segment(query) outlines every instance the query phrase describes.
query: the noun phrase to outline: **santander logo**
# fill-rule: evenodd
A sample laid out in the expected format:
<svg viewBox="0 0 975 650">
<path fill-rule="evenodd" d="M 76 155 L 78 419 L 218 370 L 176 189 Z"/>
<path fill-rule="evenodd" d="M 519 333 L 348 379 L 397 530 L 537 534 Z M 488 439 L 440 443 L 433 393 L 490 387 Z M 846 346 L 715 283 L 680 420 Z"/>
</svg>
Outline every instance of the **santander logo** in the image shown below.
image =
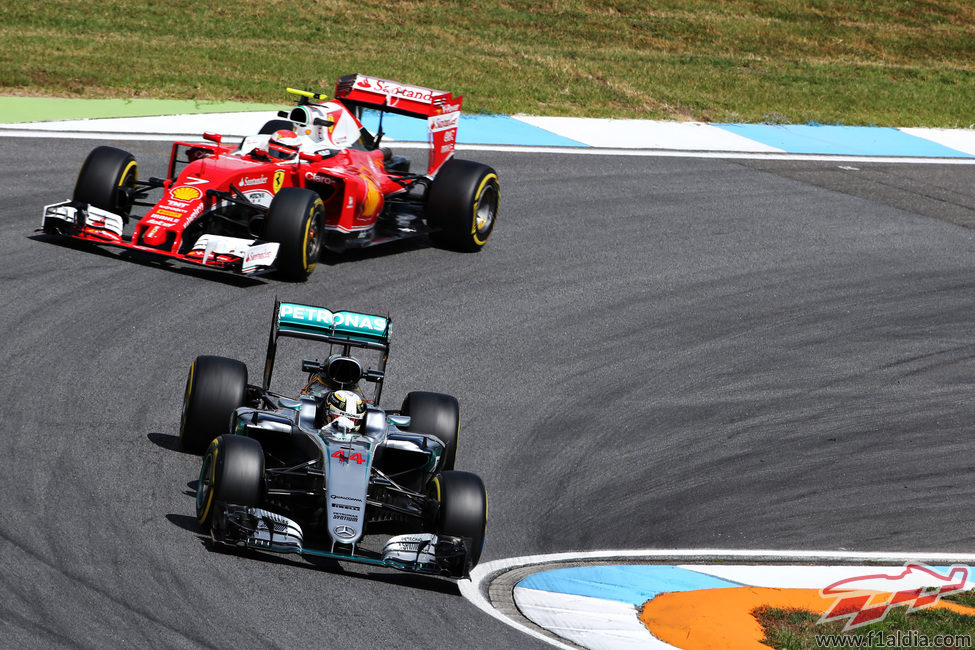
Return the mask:
<svg viewBox="0 0 975 650">
<path fill-rule="evenodd" d="M 385 80 L 362 77 L 355 83 L 356 87 L 364 89 L 368 89 L 374 92 L 385 94 L 395 99 L 401 98 L 426 103 L 432 103 L 433 90 L 414 86 L 408 86 Z"/>
</svg>

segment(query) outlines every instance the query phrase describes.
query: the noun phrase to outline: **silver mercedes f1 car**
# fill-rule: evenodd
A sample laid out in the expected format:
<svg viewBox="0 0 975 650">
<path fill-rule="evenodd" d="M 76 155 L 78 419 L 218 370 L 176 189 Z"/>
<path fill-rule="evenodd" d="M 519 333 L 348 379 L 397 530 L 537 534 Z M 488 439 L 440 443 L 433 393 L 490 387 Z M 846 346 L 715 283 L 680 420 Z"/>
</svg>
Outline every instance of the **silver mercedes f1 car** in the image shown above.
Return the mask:
<svg viewBox="0 0 975 650">
<path fill-rule="evenodd" d="M 197 521 L 216 544 L 324 557 L 456 578 L 466 577 L 479 560 L 484 543 L 488 504 L 484 483 L 476 474 L 455 470 L 460 409 L 454 396 L 423 391 L 409 392 L 398 411 L 379 408 L 389 349 L 391 318 L 298 304 L 275 302 L 262 385 L 250 385 L 244 363 L 223 357 L 199 356 L 191 365 L 185 390 L 179 437 L 184 449 L 203 455 L 196 496 Z M 329 345 L 325 359 L 301 361 L 309 383 L 293 399 L 269 390 L 279 337 L 295 337 Z M 328 422 L 327 396 L 339 392 L 361 394 L 364 408 L 360 424 L 353 434 L 338 433 Z M 381 549 L 365 544 L 365 535 L 389 535 Z M 360 357 L 379 355 L 374 367 L 365 367 Z M 371 398 L 364 395 L 362 383 L 373 385 Z"/>
</svg>

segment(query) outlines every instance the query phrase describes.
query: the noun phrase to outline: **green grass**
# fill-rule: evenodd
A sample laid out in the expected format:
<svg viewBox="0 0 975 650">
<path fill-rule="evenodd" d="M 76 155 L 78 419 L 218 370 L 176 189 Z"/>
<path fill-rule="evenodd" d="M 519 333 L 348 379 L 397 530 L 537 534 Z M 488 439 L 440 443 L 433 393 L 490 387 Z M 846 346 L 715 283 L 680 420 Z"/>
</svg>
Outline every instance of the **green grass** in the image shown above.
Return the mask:
<svg viewBox="0 0 975 650">
<path fill-rule="evenodd" d="M 890 647 L 889 641 L 893 635 L 916 633 L 931 640 L 937 635 L 956 635 L 967 637 L 968 648 L 975 646 L 975 616 L 969 616 L 942 609 L 926 609 L 907 614 L 905 607 L 894 607 L 883 621 L 842 633 L 844 622 L 817 624 L 820 615 L 806 610 L 759 607 L 752 612 L 765 631 L 763 643 L 779 650 L 819 650 L 822 646 L 817 640 L 817 636 L 842 634 L 869 639 L 872 631 L 875 645 L 863 645 L 864 649 Z M 946 598 L 967 606 L 975 606 L 975 595 L 971 591 Z"/>
<path fill-rule="evenodd" d="M 950 601 L 969 607 L 975 607 L 975 590 L 969 590 L 950 595 L 943 597 L 943 600 Z"/>
<path fill-rule="evenodd" d="M 545 3 L 522 0 L 217 0 L 213 2 L 124 0 L 23 3 L 0 0 L 0 94 L 82 97 L 134 97 L 282 102 L 284 85 L 330 90 L 339 74 L 361 72 L 463 94 L 468 112 L 750 122 L 778 121 L 907 126 L 969 127 L 975 120 L 975 4 L 967 0 L 886 1 L 864 0 L 684 0 L 553 0 Z"/>
</svg>

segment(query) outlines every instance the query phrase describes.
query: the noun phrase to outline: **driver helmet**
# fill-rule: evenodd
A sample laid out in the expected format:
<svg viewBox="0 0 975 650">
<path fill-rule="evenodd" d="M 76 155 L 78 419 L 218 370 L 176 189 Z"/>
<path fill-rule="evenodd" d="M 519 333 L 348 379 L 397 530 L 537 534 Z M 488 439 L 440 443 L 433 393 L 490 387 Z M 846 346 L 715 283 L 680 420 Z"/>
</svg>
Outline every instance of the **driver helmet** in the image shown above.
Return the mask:
<svg viewBox="0 0 975 650">
<path fill-rule="evenodd" d="M 339 390 L 331 392 L 327 398 L 328 412 L 328 423 L 336 428 L 339 432 L 347 434 L 360 433 L 366 407 L 365 401 L 357 392 L 346 390 Z"/>
<path fill-rule="evenodd" d="M 291 160 L 297 155 L 301 144 L 300 138 L 294 131 L 283 129 L 274 132 L 270 137 L 268 144 L 268 154 L 272 159 L 283 160 Z"/>
</svg>

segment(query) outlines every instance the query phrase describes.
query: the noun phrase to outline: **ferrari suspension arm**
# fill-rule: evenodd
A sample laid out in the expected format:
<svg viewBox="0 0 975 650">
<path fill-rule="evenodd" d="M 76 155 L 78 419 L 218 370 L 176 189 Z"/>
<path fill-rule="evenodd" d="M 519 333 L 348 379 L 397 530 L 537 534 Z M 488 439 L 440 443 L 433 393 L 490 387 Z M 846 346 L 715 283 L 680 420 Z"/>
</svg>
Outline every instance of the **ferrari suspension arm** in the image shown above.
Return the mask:
<svg viewBox="0 0 975 650">
<path fill-rule="evenodd" d="M 139 201 L 146 198 L 151 190 L 164 187 L 164 182 L 161 178 L 151 177 L 145 181 L 136 180 L 133 187 L 129 188 L 122 188 L 130 204 L 135 205 L 151 207 L 156 204 L 148 202 Z"/>
<path fill-rule="evenodd" d="M 220 199 L 246 207 L 262 213 L 267 213 L 268 208 L 251 202 L 239 189 L 232 185 L 230 185 L 231 192 L 227 192 L 213 189 L 206 190 L 206 196 Z"/>
</svg>

